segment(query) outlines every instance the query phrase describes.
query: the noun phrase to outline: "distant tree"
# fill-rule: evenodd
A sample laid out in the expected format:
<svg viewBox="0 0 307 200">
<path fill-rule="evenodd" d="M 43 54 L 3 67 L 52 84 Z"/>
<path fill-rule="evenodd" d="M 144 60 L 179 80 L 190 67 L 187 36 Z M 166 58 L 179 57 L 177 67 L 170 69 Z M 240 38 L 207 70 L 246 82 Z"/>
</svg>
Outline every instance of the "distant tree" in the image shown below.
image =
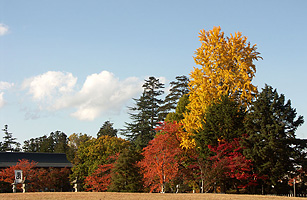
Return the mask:
<svg viewBox="0 0 307 200">
<path fill-rule="evenodd" d="M 136 145 L 138 149 L 142 149 L 143 147 L 147 146 L 148 142 L 153 139 L 155 135 L 155 131 L 154 129 L 162 119 L 159 116 L 159 109 L 163 102 L 159 97 L 159 96 L 163 94 L 163 90 L 161 90 L 164 86 L 159 80 L 154 77 L 149 77 L 149 80 L 145 80 L 145 82 L 143 85 L 144 90 L 142 95 L 139 99 L 135 99 L 135 107 L 130 107 L 129 110 L 131 111 L 129 114 L 132 121 L 131 123 L 126 123 L 125 129 L 123 130 L 123 134 L 131 141 Z"/>
<path fill-rule="evenodd" d="M 117 134 L 118 130 L 113 128 L 113 123 L 109 122 L 111 121 L 108 121 L 104 122 L 103 126 L 102 126 L 97 134 L 97 138 L 102 137 L 100 136 L 105 136 L 107 135 L 113 137 L 117 137 Z"/>
<path fill-rule="evenodd" d="M 56 131 L 53 136 L 54 138 L 55 143 L 54 148 L 54 153 L 66 153 L 68 150 L 68 138 L 66 134 L 60 131 Z"/>
<path fill-rule="evenodd" d="M 125 151 L 122 152 L 114 164 L 112 169 L 111 172 L 111 184 L 109 190 L 109 191 L 116 192 L 140 192 L 144 189 L 143 188 L 142 174 L 140 173 L 140 169 L 137 163 L 141 160 L 142 156 L 136 151 L 132 148 L 131 147 Z"/>
<path fill-rule="evenodd" d="M 8 125 L 5 125 L 4 129 L 2 129 L 4 132 L 4 136 L 3 138 L 4 140 L 2 144 L 2 151 L 14 152 L 18 151 L 17 152 L 21 150 L 20 145 L 20 143 L 15 140 L 17 139 L 13 137 L 12 133 L 8 132 Z"/>
<path fill-rule="evenodd" d="M 295 138 L 295 132 L 299 126 L 303 124 L 304 121 L 302 116 L 297 116 L 296 109 L 291 107 L 291 101 L 289 100 L 285 102 L 285 97 L 282 93 L 280 96 L 275 88 L 275 90 L 270 86 L 266 85 L 253 103 L 247 116 L 245 123 L 248 137 L 246 139 L 244 144 L 247 148 L 244 149 L 244 154 L 247 158 L 252 160 L 253 162 L 255 172 L 262 176 L 267 176 L 266 183 L 268 186 L 275 185 L 274 190 L 277 191 L 279 183 L 278 181 L 283 179 L 286 175 L 291 176 L 289 173 L 295 171 L 294 167 L 296 160 L 297 154 L 296 150 L 297 146 Z"/>
<path fill-rule="evenodd" d="M 167 95 L 166 96 L 163 103 L 163 106 L 160 107 L 160 113 L 161 119 L 165 119 L 168 113 L 175 110 L 177 106 L 177 104 L 180 98 L 181 98 L 186 94 L 188 93 L 188 83 L 189 79 L 185 76 L 184 75 L 180 76 L 177 76 L 175 81 L 170 82 L 170 93 Z"/>
<path fill-rule="evenodd" d="M 60 131 L 55 131 L 57 132 L 51 132 L 49 136 L 45 135 L 37 138 L 32 138 L 29 140 L 24 141 L 23 151 L 27 152 L 36 152 L 55 153 L 67 153 L 68 151 L 68 139 L 66 134 Z"/>
</svg>

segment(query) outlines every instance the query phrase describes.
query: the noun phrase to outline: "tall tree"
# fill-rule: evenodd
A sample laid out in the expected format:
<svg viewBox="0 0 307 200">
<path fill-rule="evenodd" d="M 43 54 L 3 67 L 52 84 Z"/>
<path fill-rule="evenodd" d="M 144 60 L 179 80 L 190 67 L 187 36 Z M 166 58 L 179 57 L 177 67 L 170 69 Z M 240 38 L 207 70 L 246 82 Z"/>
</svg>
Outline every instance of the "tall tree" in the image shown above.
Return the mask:
<svg viewBox="0 0 307 200">
<path fill-rule="evenodd" d="M 270 185 L 274 185 L 277 190 L 278 180 L 282 180 L 289 172 L 294 171 L 294 165 L 296 153 L 295 149 L 296 145 L 295 138 L 295 132 L 299 126 L 303 124 L 304 121 L 302 116 L 297 116 L 296 109 L 291 107 L 291 101 L 289 100 L 285 102 L 285 97 L 282 93 L 280 96 L 275 88 L 275 90 L 270 86 L 266 85 L 258 96 L 256 101 L 252 105 L 246 119 L 246 128 L 248 136 L 245 142 L 246 149 L 244 150 L 245 156 L 253 161 L 254 167 L 257 173 L 262 176 L 267 176 L 266 184 Z"/>
<path fill-rule="evenodd" d="M 98 133 L 97 134 L 97 138 L 99 138 L 99 137 L 107 135 L 113 137 L 117 137 L 117 134 L 118 130 L 113 128 L 113 123 L 112 123 L 109 121 L 105 121 L 103 125 L 100 129 Z"/>
<path fill-rule="evenodd" d="M 186 113 L 183 123 L 187 132 L 186 139 L 197 131 L 202 128 L 202 123 L 204 120 L 204 113 L 210 104 L 225 95 L 237 101 L 242 105 L 248 105 L 254 97 L 257 92 L 257 88 L 251 83 L 256 70 L 255 64 L 253 62 L 261 58 L 256 50 L 256 45 L 247 44 L 247 37 L 243 36 L 240 32 L 225 38 L 224 35 L 220 27 L 214 27 L 213 30 L 207 31 L 201 30 L 199 38 L 202 46 L 196 50 L 194 60 L 194 62 L 202 68 L 194 68 L 190 75 L 189 90 L 189 98 L 190 102 L 187 108 L 190 111 Z M 186 146 L 186 148 L 190 148 L 194 146 Z M 193 142 L 189 142 L 188 144 L 193 144 Z"/>
<path fill-rule="evenodd" d="M 132 121 L 131 123 L 126 123 L 125 129 L 123 130 L 123 134 L 131 141 L 136 145 L 138 149 L 141 149 L 147 145 L 149 141 L 153 139 L 155 135 L 155 131 L 154 129 L 162 119 L 159 116 L 159 109 L 163 101 L 158 97 L 163 94 L 162 88 L 164 88 L 164 84 L 160 83 L 160 81 L 154 77 L 149 77 L 142 86 L 144 89 L 142 96 L 138 99 L 134 99 L 135 101 L 135 107 L 131 107 L 129 108 L 131 112 L 129 114 Z"/>
<path fill-rule="evenodd" d="M 4 135 L 3 137 L 4 141 L 2 145 L 2 151 L 8 151 L 12 152 L 19 151 L 21 150 L 20 145 L 21 144 L 16 141 L 16 138 L 13 137 L 12 133 L 8 132 L 8 125 L 5 125 L 4 129 L 1 129 L 4 131 Z"/>
<path fill-rule="evenodd" d="M 167 95 L 166 96 L 163 103 L 163 106 L 160 107 L 161 113 L 161 118 L 164 119 L 166 118 L 167 114 L 176 109 L 179 99 L 183 97 L 184 95 L 188 93 L 188 84 L 189 78 L 183 75 L 181 76 L 177 76 L 175 81 L 170 82 L 170 87 L 169 92 L 171 92 Z"/>
</svg>

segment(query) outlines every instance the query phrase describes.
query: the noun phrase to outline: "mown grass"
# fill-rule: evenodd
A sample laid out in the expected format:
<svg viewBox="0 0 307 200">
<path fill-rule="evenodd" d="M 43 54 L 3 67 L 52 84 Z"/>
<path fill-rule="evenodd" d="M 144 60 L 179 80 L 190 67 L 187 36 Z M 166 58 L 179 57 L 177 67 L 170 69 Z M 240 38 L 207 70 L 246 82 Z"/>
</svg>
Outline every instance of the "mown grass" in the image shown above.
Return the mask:
<svg viewBox="0 0 307 200">
<path fill-rule="evenodd" d="M 42 192 L 40 193 L 4 193 L 0 194 L 0 199 L 3 200 L 49 200 L 102 200 L 152 200 L 150 199 L 159 200 L 260 200 L 264 199 L 273 200 L 286 200 L 293 199 L 294 197 L 287 197 L 273 196 L 251 195 L 245 195 L 223 194 L 202 194 L 198 193 L 192 194 L 170 194 L 148 193 L 120 193 L 98 192 L 81 192 L 77 193 L 71 192 Z M 301 199 L 307 199 L 295 197 L 296 200 Z"/>
</svg>

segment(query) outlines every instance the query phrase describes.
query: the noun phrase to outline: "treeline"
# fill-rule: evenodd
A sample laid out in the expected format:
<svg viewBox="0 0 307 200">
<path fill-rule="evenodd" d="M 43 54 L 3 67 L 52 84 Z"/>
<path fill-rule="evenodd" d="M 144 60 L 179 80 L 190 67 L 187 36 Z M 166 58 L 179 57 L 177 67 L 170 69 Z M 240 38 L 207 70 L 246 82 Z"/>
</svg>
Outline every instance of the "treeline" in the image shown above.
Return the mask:
<svg viewBox="0 0 307 200">
<path fill-rule="evenodd" d="M 252 83 L 256 70 L 254 61 L 262 58 L 254 45 L 247 43 L 247 38 L 238 33 L 226 38 L 218 26 L 212 30 L 206 31 L 202 30 L 200 34 L 201 47 L 196 50 L 194 59 L 199 68 L 194 67 L 189 78 L 185 76 L 178 76 L 175 81 L 171 82 L 169 94 L 162 100 L 164 86 L 156 77 L 149 77 L 143 85 L 143 92 L 140 97 L 134 99 L 134 106 L 129 107 L 130 122 L 126 122 L 125 128 L 118 130 L 114 129 L 110 121 L 105 122 L 95 138 L 81 133 L 68 136 L 61 132 L 52 133 L 48 136 L 28 140 L 24 142 L 23 151 L 32 152 L 63 152 L 74 165 L 70 178 L 81 183 L 84 191 L 149 192 L 219 192 L 228 193 L 279 194 L 290 193 L 295 183 L 296 193 L 306 193 L 307 144 L 306 139 L 298 139 L 295 134 L 298 127 L 304 123 L 303 116 L 297 116 L 296 109 L 292 107 L 290 100 L 286 100 L 285 96 L 269 85 L 265 85 L 260 92 Z M 13 144 L 20 150 L 20 145 Z"/>
</svg>

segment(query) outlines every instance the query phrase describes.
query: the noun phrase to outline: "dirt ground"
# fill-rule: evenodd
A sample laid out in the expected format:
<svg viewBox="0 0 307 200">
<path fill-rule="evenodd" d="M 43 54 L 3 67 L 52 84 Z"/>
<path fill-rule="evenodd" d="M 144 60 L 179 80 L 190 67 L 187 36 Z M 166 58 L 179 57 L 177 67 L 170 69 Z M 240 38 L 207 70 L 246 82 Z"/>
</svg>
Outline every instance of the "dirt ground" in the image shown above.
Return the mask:
<svg viewBox="0 0 307 200">
<path fill-rule="evenodd" d="M 0 199 L 3 200 L 64 200 L 62 199 L 69 200 L 149 200 L 153 199 L 156 200 L 257 200 L 262 199 L 275 200 L 287 200 L 291 199 L 300 200 L 298 199 L 306 200 L 306 198 L 292 197 L 265 196 L 257 195 L 243 195 L 221 194 L 202 194 L 198 193 L 192 194 L 170 194 L 148 193 L 119 193 L 97 192 L 82 192 L 78 193 L 68 192 L 46 192 L 42 193 L 8 193 L 4 193 L 0 194 Z"/>
</svg>

